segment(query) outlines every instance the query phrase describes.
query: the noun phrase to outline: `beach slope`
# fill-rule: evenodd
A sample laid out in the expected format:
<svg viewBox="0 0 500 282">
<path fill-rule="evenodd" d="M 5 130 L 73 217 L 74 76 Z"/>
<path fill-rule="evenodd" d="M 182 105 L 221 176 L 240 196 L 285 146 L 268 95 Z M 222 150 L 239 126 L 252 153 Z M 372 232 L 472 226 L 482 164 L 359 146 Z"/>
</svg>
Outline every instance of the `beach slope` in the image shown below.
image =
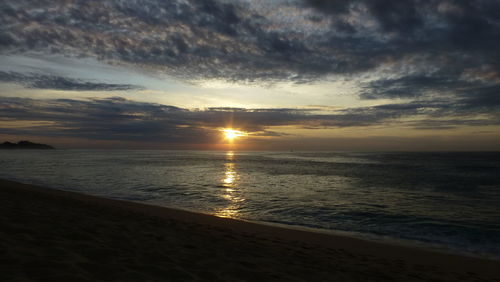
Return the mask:
<svg viewBox="0 0 500 282">
<path fill-rule="evenodd" d="M 107 199 L 23 184 L 0 179 L 0 281 L 500 281 L 500 262 L 496 261 L 441 253 L 415 248 L 372 242 L 348 237 L 293 230 L 136 203 Z"/>
</svg>

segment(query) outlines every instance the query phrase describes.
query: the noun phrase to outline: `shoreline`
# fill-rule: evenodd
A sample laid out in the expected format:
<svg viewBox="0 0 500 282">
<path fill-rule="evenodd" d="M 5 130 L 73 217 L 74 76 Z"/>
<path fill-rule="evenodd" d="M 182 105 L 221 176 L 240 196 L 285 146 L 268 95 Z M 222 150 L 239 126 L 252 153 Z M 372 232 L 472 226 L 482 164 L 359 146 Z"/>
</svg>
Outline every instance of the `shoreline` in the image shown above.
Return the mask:
<svg viewBox="0 0 500 282">
<path fill-rule="evenodd" d="M 60 266 L 62 258 L 72 257 L 71 265 L 67 267 L 78 274 L 78 278 L 97 281 L 107 275 L 119 275 L 113 271 L 122 267 L 138 275 L 155 276 L 149 272 L 160 272 L 167 276 L 172 272 L 179 273 L 179 280 L 192 280 L 251 281 L 261 279 L 280 281 L 289 279 L 303 281 L 332 277 L 345 281 L 369 278 L 373 280 L 401 280 L 422 281 L 433 279 L 444 281 L 467 281 L 480 279 L 500 279 L 499 260 L 467 256 L 403 245 L 367 240 L 334 234 L 287 228 L 275 225 L 219 217 L 182 210 L 106 198 L 26 184 L 0 179 L 0 191 L 2 202 L 2 220 L 8 228 L 2 234 L 0 247 L 6 248 L 9 255 L 4 261 L 8 264 L 13 263 L 11 278 L 26 271 L 22 265 L 34 255 L 26 256 L 25 240 L 33 243 L 29 247 L 42 246 L 33 250 L 41 259 L 50 255 Z M 147 270 L 151 264 L 135 261 L 146 270 L 137 271 L 133 263 L 110 267 L 107 263 L 80 262 L 89 259 L 75 245 L 82 244 L 98 253 L 90 256 L 98 260 L 109 255 L 104 249 L 112 253 L 131 252 L 130 260 L 157 250 L 164 259 L 155 261 L 164 266 L 161 270 Z M 193 257 L 205 261 L 210 268 L 192 267 L 184 261 L 185 257 Z M 46 275 L 72 277 L 72 272 L 45 267 Z M 239 271 L 233 274 L 228 265 L 232 263 Z M 67 235 L 63 230 L 53 231 L 58 228 L 75 230 Z M 106 275 L 95 269 L 109 268 Z M 53 250 L 60 250 L 60 257 L 54 254 Z M 84 233 L 88 240 L 78 237 Z M 37 264 L 47 265 L 42 259 Z M 215 279 L 202 279 L 208 275 Z M 129 243 L 138 245 L 127 248 Z M 147 248 L 151 244 L 155 245 L 153 249 Z M 210 254 L 218 254 L 213 259 Z M 46 249 L 47 244 L 54 247 Z M 121 228 L 127 232 L 120 233 Z M 162 239 L 155 238 L 161 234 Z M 113 247 L 116 243 L 121 247 Z"/>
<path fill-rule="evenodd" d="M 418 240 L 405 239 L 387 236 L 350 231 L 327 229 L 318 228 L 299 225 L 291 225 L 279 223 L 260 221 L 256 221 L 241 219 L 234 219 L 237 220 L 264 225 L 291 230 L 295 230 L 313 233 L 323 234 L 335 237 L 345 237 L 373 243 L 420 250 L 432 253 L 438 253 L 448 255 L 474 258 L 498 261 L 500 262 L 500 254 L 498 257 L 488 254 L 480 254 L 472 252 L 461 251 L 447 247 L 447 246 L 434 243 L 418 241 Z"/>
</svg>

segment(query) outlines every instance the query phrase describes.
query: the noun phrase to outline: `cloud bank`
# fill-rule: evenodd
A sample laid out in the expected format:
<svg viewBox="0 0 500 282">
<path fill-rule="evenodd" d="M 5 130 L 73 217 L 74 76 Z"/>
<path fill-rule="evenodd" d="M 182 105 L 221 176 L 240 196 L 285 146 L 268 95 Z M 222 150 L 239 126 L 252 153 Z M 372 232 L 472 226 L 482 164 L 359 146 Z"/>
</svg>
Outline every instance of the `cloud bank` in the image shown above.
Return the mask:
<svg viewBox="0 0 500 282">
<path fill-rule="evenodd" d="M 186 1 L 135 0 L 127 1 L 18 1 L 6 0 L 1 10 L 0 43 L 4 52 L 23 52 L 36 50 L 41 52 L 72 54 L 79 56 L 94 56 L 104 60 L 111 60 L 143 66 L 189 78 L 221 78 L 231 80 L 314 80 L 337 74 L 354 74 L 389 66 L 402 67 L 409 63 L 410 72 L 426 72 L 437 69 L 443 72 L 457 72 L 476 71 L 475 77 L 499 76 L 500 67 L 498 51 L 500 47 L 500 4 L 496 1 L 483 0 L 465 1 L 435 1 L 419 0 L 403 1 L 336 0 L 274 1 L 266 4 L 243 1 L 190 0 Z M 278 11 L 289 12 L 288 23 Z M 266 5 L 274 5 L 275 14 Z"/>
<path fill-rule="evenodd" d="M 93 82 L 52 75 L 46 75 L 34 73 L 26 74 L 15 72 L 8 72 L 0 71 L 0 82 L 15 83 L 23 85 L 29 88 L 58 90 L 79 91 L 121 91 L 137 89 L 144 89 L 140 86 L 127 84 L 116 84 Z"/>
<path fill-rule="evenodd" d="M 221 142 L 219 128 L 233 126 L 249 132 L 251 137 L 274 137 L 282 135 L 272 130 L 275 126 L 294 126 L 298 128 L 341 128 L 386 125 L 395 122 L 401 123 L 401 119 L 412 118 L 402 123 L 417 129 L 436 129 L 453 128 L 457 126 L 471 126 L 500 125 L 500 115 L 481 119 L 474 118 L 466 119 L 456 117 L 438 121 L 430 118 L 451 110 L 444 101 L 440 103 L 432 102 L 425 103 L 391 104 L 379 106 L 327 111 L 321 108 L 297 109 L 288 108 L 272 109 L 214 108 L 191 110 L 171 106 L 133 101 L 118 97 L 103 99 L 89 99 L 85 100 L 63 99 L 42 100 L 23 98 L 0 98 L 0 121 L 18 123 L 36 121 L 38 125 L 0 128 L 0 134 L 35 135 L 56 137 L 78 137 L 97 140 L 112 140 L 180 143 L 214 143 Z M 463 106 L 457 103 L 456 107 Z"/>
</svg>

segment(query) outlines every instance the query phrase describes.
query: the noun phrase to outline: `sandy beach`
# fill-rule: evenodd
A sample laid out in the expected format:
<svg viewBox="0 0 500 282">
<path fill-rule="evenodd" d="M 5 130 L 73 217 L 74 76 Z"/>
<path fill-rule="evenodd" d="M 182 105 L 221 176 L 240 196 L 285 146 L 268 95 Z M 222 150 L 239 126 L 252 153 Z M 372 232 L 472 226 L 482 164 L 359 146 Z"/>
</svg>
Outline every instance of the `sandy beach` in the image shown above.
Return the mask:
<svg viewBox="0 0 500 282">
<path fill-rule="evenodd" d="M 108 199 L 0 180 L 0 281 L 500 281 L 500 261 L 447 254 L 423 249 L 367 241 L 355 238 L 288 229 L 142 204 Z"/>
</svg>

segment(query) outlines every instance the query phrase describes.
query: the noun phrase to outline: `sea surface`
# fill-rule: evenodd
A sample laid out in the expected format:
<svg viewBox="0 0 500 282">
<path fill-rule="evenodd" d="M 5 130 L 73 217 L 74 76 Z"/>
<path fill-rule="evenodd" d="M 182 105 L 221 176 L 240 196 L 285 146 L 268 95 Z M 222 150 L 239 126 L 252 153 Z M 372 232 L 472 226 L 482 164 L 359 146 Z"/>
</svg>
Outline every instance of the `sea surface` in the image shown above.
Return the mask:
<svg viewBox="0 0 500 282">
<path fill-rule="evenodd" d="M 90 194 L 188 210 L 226 217 L 328 231 L 338 231 L 374 240 L 392 240 L 485 257 L 500 258 L 500 152 L 368 153 L 310 152 L 246 152 L 103 150 L 2 150 L 0 154 L 0 178 Z"/>
</svg>

